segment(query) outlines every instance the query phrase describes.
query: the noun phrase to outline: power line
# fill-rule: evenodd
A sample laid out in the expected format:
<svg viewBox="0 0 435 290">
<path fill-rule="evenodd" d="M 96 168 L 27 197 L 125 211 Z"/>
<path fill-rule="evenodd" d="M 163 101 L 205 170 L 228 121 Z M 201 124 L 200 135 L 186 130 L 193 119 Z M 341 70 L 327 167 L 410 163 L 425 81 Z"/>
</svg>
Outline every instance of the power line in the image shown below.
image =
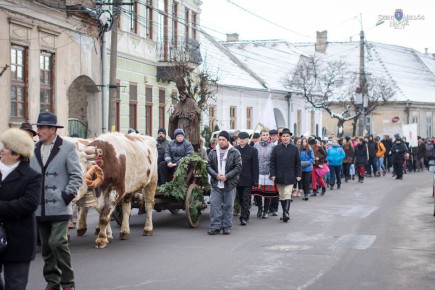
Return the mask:
<svg viewBox="0 0 435 290">
<path fill-rule="evenodd" d="M 245 8 L 235 3 L 230 0 L 227 0 L 227 2 L 252 15 L 268 23 L 285 30 L 293 33 L 307 38 L 312 39 L 312 37 L 306 35 L 293 30 L 285 27 L 279 24 L 273 22 L 253 12 L 252 12 Z"/>
</svg>

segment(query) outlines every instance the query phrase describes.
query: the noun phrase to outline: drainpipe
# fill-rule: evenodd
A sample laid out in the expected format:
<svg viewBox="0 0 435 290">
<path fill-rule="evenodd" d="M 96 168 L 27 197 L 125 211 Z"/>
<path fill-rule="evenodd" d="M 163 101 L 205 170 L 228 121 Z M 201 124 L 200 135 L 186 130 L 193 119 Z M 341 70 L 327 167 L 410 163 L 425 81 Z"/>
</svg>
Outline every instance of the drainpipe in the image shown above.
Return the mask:
<svg viewBox="0 0 435 290">
<path fill-rule="evenodd" d="M 105 83 L 105 79 L 106 79 L 105 75 L 106 61 L 106 39 L 105 32 L 102 33 L 101 52 L 101 80 L 102 78 L 101 85 L 102 83 L 101 90 L 102 111 L 102 134 L 106 133 L 106 129 L 105 127 L 107 124 L 106 100 L 105 91 L 106 88 Z"/>
<path fill-rule="evenodd" d="M 290 127 L 291 129 L 290 123 L 291 125 L 291 109 L 290 102 L 292 95 L 292 94 L 290 91 L 285 97 L 286 101 L 287 99 L 288 113 L 288 123 L 287 127 L 291 130 Z"/>
</svg>

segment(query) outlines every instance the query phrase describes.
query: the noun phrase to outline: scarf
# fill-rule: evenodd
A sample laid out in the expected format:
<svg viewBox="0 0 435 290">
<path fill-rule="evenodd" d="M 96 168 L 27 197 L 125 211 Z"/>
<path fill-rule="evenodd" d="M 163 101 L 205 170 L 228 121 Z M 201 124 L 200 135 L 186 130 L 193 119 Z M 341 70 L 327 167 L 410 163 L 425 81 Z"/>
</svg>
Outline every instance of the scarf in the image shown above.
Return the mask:
<svg viewBox="0 0 435 290">
<path fill-rule="evenodd" d="M 227 159 L 228 152 L 232 146 L 230 143 L 227 149 L 221 149 L 220 146 L 216 146 L 217 157 L 218 165 L 218 174 L 225 174 L 225 170 Z M 224 188 L 224 181 L 219 180 L 218 183 L 218 188 Z"/>
<path fill-rule="evenodd" d="M 14 169 L 16 169 L 20 163 L 20 161 L 12 165 L 7 165 L 0 161 L 0 168 L 2 182 Z"/>
</svg>

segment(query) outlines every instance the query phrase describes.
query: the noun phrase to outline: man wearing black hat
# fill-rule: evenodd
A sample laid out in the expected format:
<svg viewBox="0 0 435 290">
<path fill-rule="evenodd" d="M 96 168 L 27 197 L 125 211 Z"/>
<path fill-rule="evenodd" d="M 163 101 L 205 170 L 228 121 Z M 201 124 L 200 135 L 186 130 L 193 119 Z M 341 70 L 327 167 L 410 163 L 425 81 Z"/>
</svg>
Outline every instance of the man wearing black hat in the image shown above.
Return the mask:
<svg viewBox="0 0 435 290">
<path fill-rule="evenodd" d="M 234 201 L 240 173 L 242 170 L 242 161 L 241 156 L 238 150 L 231 146 L 229 134 L 225 131 L 220 131 L 218 138 L 218 146 L 208 154 L 207 170 L 211 178 L 211 185 L 210 204 L 211 202 L 210 212 L 211 226 L 208 232 L 209 235 L 217 235 L 223 228 L 223 235 L 230 235 L 232 227 L 232 219 L 234 207 Z"/>
<path fill-rule="evenodd" d="M 158 135 L 156 139 L 157 143 L 161 145 L 165 151 L 165 149 L 169 142 L 166 137 L 166 130 L 163 128 L 159 128 L 158 131 Z"/>
<path fill-rule="evenodd" d="M 258 142 L 260 139 L 260 134 L 256 132 L 257 133 L 253 133 L 251 140 L 252 141 L 248 144 L 251 146 L 255 146 L 253 145 Z"/>
<path fill-rule="evenodd" d="M 301 180 L 302 173 L 301 168 L 301 162 L 298 148 L 294 145 L 290 143 L 291 133 L 288 128 L 284 128 L 280 135 L 282 142 L 273 148 L 271 156 L 270 173 L 271 178 L 278 186 L 281 204 L 283 209 L 283 215 L 282 220 L 287 223 L 290 218 L 289 212 L 290 206 L 291 195 L 293 188 L 293 186 L 296 182 Z"/>
<path fill-rule="evenodd" d="M 242 161 L 242 169 L 237 187 L 237 190 L 239 199 L 239 203 L 241 206 L 241 214 L 240 219 L 241 225 L 246 225 L 250 214 L 249 209 L 251 194 L 252 186 L 257 186 L 258 184 L 259 173 L 258 152 L 256 148 L 248 145 L 249 139 L 249 134 L 245 132 L 240 132 L 238 136 L 239 138 L 239 145 L 235 147 L 240 152 Z"/>
<path fill-rule="evenodd" d="M 82 173 L 76 148 L 73 143 L 63 139 L 57 135 L 57 129 L 64 127 L 57 124 L 57 116 L 49 112 L 39 113 L 38 121 L 36 123 L 39 140 L 35 147 L 35 153 L 30 162 L 31 167 L 43 175 L 43 185 L 41 203 L 36 212 L 37 223 L 41 239 L 42 252 L 42 256 L 44 260 L 44 268 L 43 273 L 49 289 L 58 289 L 62 286 L 63 289 L 74 289 L 74 272 L 71 263 L 71 258 L 67 236 L 68 221 L 72 216 L 72 201 L 76 195 L 79 188 L 82 184 Z"/>
</svg>

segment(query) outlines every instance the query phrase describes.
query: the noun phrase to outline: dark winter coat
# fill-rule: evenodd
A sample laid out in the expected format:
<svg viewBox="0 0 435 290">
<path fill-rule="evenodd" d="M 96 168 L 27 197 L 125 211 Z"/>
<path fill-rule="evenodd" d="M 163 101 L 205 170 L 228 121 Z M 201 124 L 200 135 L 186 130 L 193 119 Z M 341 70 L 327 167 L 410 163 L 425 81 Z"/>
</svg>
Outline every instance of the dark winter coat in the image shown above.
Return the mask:
<svg viewBox="0 0 435 290">
<path fill-rule="evenodd" d="M 430 158 L 434 157 L 435 155 L 434 145 L 432 144 L 427 144 L 426 142 L 425 147 L 425 158 L 429 159 Z"/>
<path fill-rule="evenodd" d="M 156 143 L 157 150 L 158 154 L 158 161 L 157 159 L 158 164 L 162 161 L 164 160 L 165 149 L 158 143 Z"/>
<path fill-rule="evenodd" d="M 417 150 L 417 156 L 420 160 L 420 158 L 424 158 L 426 153 L 426 146 L 423 141 L 422 143 L 419 144 Z"/>
<path fill-rule="evenodd" d="M 224 186 L 226 191 L 232 190 L 234 188 L 238 185 L 239 177 L 242 170 L 242 161 L 241 156 L 239 151 L 233 147 L 228 149 L 227 160 L 225 168 L 225 175 L 227 180 L 225 181 Z M 218 172 L 218 166 L 217 153 L 216 148 L 209 153 L 206 168 L 211 177 L 211 184 L 213 188 L 218 188 L 218 182 L 217 178 Z"/>
<path fill-rule="evenodd" d="M 243 148 L 239 145 L 235 147 L 240 152 L 242 161 L 242 170 L 239 179 L 238 186 L 247 186 L 249 187 L 258 184 L 259 176 L 259 166 L 258 153 L 257 148 L 247 145 Z"/>
<path fill-rule="evenodd" d="M 343 149 L 345 153 L 345 158 L 343 159 L 343 163 L 351 163 L 352 161 L 353 156 L 355 149 L 349 145 L 345 146 L 344 144 Z"/>
<path fill-rule="evenodd" d="M 192 145 L 187 139 L 183 139 L 182 143 L 175 140 L 172 140 L 167 146 L 165 152 L 164 159 L 168 165 L 170 162 L 175 163 L 178 165 L 182 158 L 193 155 L 194 154 L 194 150 Z"/>
<path fill-rule="evenodd" d="M 384 146 L 386 150 L 385 156 L 388 156 L 390 154 L 392 145 L 392 140 L 390 139 L 385 139 L 387 140 L 383 140 L 381 141 Z"/>
<path fill-rule="evenodd" d="M 355 148 L 354 154 L 352 159 L 352 163 L 355 163 L 355 166 L 366 166 L 364 165 L 368 164 L 368 157 L 367 146 L 364 142 L 363 144 L 357 144 L 357 146 Z"/>
<path fill-rule="evenodd" d="M 369 140 L 367 144 L 368 148 L 369 156 L 370 159 L 376 158 L 377 148 L 377 144 L 373 140 Z"/>
<path fill-rule="evenodd" d="M 404 156 L 408 151 L 407 147 L 406 146 L 402 140 L 398 139 L 393 143 L 392 149 L 391 147 L 392 157 L 392 162 L 394 163 L 403 164 L 405 160 Z M 396 142 L 399 141 L 401 142 Z"/>
<path fill-rule="evenodd" d="M 156 139 L 156 141 L 161 147 L 162 145 L 163 150 L 166 150 L 166 148 L 169 143 L 169 142 L 166 138 L 163 140 Z"/>
<path fill-rule="evenodd" d="M 31 168 L 28 161 L 21 161 L 17 168 L 10 173 L 3 181 L 0 181 L 0 219 L 4 224 L 7 236 L 8 244 L 6 252 L 0 255 L 0 264 L 3 262 L 29 262 L 35 257 L 36 241 L 37 234 L 36 227 L 35 212 L 41 200 L 42 175 Z"/>
<path fill-rule="evenodd" d="M 314 165 L 315 167 L 319 168 L 319 165 L 323 165 L 326 161 L 327 163 L 327 155 L 325 149 L 321 146 L 317 146 L 316 144 L 314 151 L 313 149 L 315 158 Z M 320 159 L 316 160 L 317 156 Z"/>
<path fill-rule="evenodd" d="M 291 144 L 285 145 L 282 142 L 281 144 L 274 146 L 272 152 L 271 156 L 270 169 L 270 177 L 276 176 L 275 184 L 288 185 L 296 183 L 296 178 L 302 176 L 301 167 L 301 163 L 299 151 L 295 145 Z"/>
</svg>

